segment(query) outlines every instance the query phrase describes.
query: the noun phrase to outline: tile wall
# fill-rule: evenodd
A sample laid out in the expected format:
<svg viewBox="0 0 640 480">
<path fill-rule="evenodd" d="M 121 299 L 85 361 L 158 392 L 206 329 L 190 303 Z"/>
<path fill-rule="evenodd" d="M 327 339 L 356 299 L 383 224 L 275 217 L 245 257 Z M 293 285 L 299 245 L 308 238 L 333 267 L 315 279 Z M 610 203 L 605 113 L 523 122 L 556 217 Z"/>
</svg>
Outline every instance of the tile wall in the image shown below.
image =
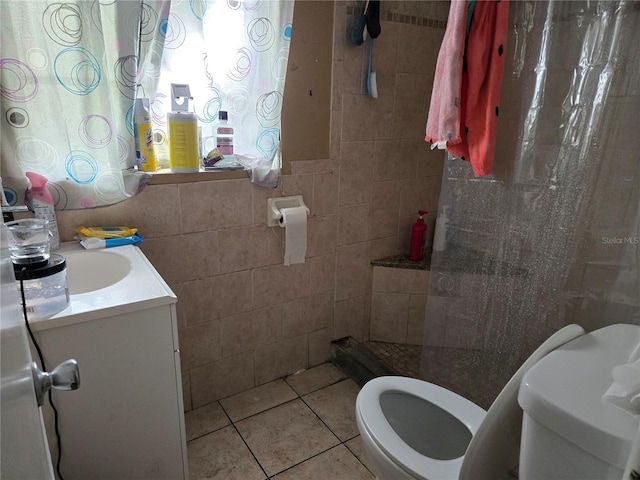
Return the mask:
<svg viewBox="0 0 640 480">
<path fill-rule="evenodd" d="M 419 270 L 374 266 L 373 271 L 371 315 L 370 330 L 370 340 L 398 344 L 422 345 L 424 332 L 425 314 L 430 273 L 428 270 Z"/>
<path fill-rule="evenodd" d="M 331 340 L 349 335 L 361 341 L 369 338 L 372 272 L 370 260 L 408 251 L 409 230 L 418 209 L 437 210 L 443 163 L 442 152 L 430 151 L 423 138 L 435 63 L 448 11 L 448 2 L 383 2 L 381 36 L 375 41 L 374 68 L 377 74 L 379 99 L 368 99 L 365 88 L 368 48 L 347 46 L 345 33 L 352 13 L 362 6 L 359 2 L 335 2 L 335 24 L 330 159 L 292 161 L 292 174 L 283 177 L 275 190 L 254 187 L 247 179 L 213 181 L 149 186 L 135 198 L 104 209 L 58 212 L 58 219 L 62 240 L 71 240 L 77 225 L 126 225 L 137 227 L 146 240 L 140 247 L 178 296 L 178 314 L 185 410 L 190 410 L 328 360 Z M 308 222 L 308 247 L 306 263 L 287 267 L 283 265 L 284 231 L 265 226 L 267 197 L 302 194 L 312 213 Z M 427 219 L 433 225 L 433 212 Z"/>
</svg>

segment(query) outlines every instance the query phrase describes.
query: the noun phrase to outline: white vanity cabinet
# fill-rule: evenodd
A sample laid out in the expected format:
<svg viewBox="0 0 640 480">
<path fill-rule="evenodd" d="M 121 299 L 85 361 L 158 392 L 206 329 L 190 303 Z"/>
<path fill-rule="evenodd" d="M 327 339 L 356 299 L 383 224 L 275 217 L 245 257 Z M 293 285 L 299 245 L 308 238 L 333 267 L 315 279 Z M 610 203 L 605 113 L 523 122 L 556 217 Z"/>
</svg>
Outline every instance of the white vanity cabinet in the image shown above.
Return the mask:
<svg viewBox="0 0 640 480">
<path fill-rule="evenodd" d="M 176 297 L 137 247 L 128 246 L 125 251 L 116 252 L 120 247 L 107 250 L 114 254 L 124 254 L 131 263 L 131 271 L 126 278 L 104 288 L 76 295 L 72 292 L 70 308 L 49 319 L 35 322 L 32 327 L 49 367 L 69 358 L 77 359 L 80 372 L 80 388 L 75 391 L 53 391 L 54 401 L 59 413 L 59 427 L 62 440 L 62 454 L 61 471 L 65 479 L 187 479 L 187 458 L 176 315 Z M 52 412 L 46 399 L 43 407 L 54 466 L 57 452 Z M 73 255 L 92 255 L 88 250 Z"/>
</svg>

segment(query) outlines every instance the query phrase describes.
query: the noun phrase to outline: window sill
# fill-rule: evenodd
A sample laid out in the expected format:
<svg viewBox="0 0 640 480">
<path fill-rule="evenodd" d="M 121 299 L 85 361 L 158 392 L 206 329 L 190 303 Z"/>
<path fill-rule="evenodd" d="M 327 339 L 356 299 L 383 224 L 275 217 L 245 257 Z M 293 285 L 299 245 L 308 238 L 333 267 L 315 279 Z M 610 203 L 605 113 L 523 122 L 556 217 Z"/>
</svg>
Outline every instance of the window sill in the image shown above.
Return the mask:
<svg viewBox="0 0 640 480">
<path fill-rule="evenodd" d="M 201 171 L 194 173 L 174 173 L 169 169 L 163 169 L 152 173 L 152 178 L 149 185 L 176 184 L 181 183 L 187 183 L 207 181 L 248 178 L 248 170 L 212 171 Z"/>
</svg>

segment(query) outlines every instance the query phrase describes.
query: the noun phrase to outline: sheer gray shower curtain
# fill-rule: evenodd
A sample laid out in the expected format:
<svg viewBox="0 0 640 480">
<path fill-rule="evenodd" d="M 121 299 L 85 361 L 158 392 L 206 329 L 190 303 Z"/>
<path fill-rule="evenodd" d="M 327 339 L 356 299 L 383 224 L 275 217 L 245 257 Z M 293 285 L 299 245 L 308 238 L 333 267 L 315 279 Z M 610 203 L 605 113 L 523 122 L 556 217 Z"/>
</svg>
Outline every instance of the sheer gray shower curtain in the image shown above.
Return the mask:
<svg viewBox="0 0 640 480">
<path fill-rule="evenodd" d="M 487 408 L 516 368 L 547 337 L 566 324 L 579 323 L 589 331 L 613 323 L 640 323 L 640 134 L 636 117 L 640 111 L 640 1 L 524 1 L 511 3 L 509 42 L 502 95 L 494 174 L 475 179 L 467 163 L 451 157 L 446 160 L 439 207 L 451 206 L 447 250 L 433 254 L 420 377 L 452 389 Z"/>
</svg>

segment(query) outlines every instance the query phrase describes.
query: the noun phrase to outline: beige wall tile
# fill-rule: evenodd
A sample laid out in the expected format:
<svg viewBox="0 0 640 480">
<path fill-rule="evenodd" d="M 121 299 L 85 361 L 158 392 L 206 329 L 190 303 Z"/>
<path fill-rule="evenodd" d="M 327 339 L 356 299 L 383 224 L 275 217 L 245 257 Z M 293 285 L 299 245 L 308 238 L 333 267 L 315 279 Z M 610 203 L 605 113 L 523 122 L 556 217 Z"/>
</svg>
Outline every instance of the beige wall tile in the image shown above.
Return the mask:
<svg viewBox="0 0 640 480">
<path fill-rule="evenodd" d="M 183 297 L 180 301 L 184 302 L 188 326 L 212 321 L 216 319 L 248 311 L 253 308 L 252 295 L 251 271 L 243 271 L 199 280 L 185 284 L 185 291 Z"/>
<path fill-rule="evenodd" d="M 335 253 L 333 254 L 309 258 L 310 284 L 310 294 L 329 292 L 333 293 L 335 286 L 336 257 Z"/>
<path fill-rule="evenodd" d="M 139 194 L 128 200 L 108 207 L 93 209 L 60 211 L 56 212 L 61 241 L 70 241 L 74 239 L 76 226 L 117 226 L 124 225 L 134 228 L 138 228 L 139 233 L 146 239 L 181 234 L 178 192 L 177 185 L 159 185 L 157 186 L 148 186 Z"/>
<path fill-rule="evenodd" d="M 381 95 L 376 99 L 372 99 L 365 95 L 351 95 L 345 94 L 343 97 L 343 106 L 342 141 L 375 140 L 393 138 L 392 130 L 390 120 L 392 118 L 394 103 L 392 95 Z"/>
<path fill-rule="evenodd" d="M 344 50 L 344 57 L 342 63 L 342 70 L 340 74 L 342 77 L 342 90 L 343 94 L 350 94 L 361 95 L 366 93 L 365 80 L 366 82 L 366 72 L 368 65 L 368 49 L 353 47 L 350 46 Z M 345 106 L 343 101 L 342 109 L 345 111 Z"/>
<path fill-rule="evenodd" d="M 429 279 L 429 271 L 425 270 L 421 270 L 405 269 L 375 266 L 373 270 L 373 283 L 372 292 L 379 292 L 402 293 L 408 293 L 420 295 L 425 295 L 428 293 Z"/>
<path fill-rule="evenodd" d="M 336 249 L 336 234 L 337 215 L 324 215 L 308 217 L 307 226 L 307 258 L 335 253 Z"/>
<path fill-rule="evenodd" d="M 324 173 L 314 175 L 314 185 L 313 200 L 314 210 L 310 212 L 312 216 L 318 216 L 336 213 L 338 204 L 338 198 L 337 194 L 338 190 L 338 173 Z"/>
<path fill-rule="evenodd" d="M 180 203 L 183 233 L 194 232 L 248 225 L 252 223 L 253 211 L 252 192 L 249 180 L 242 179 L 240 180 L 230 180 L 206 182 L 184 183 L 179 185 Z"/>
<path fill-rule="evenodd" d="M 308 338 L 306 334 L 298 337 L 284 339 L 278 342 L 272 344 L 259 347 L 254 351 L 255 363 L 255 377 L 256 385 L 260 385 L 284 376 L 292 374 L 299 370 L 308 368 Z"/>
<path fill-rule="evenodd" d="M 190 370 L 192 405 L 194 409 L 212 402 L 249 389 L 254 386 L 254 362 L 252 353 L 246 353 L 231 357 L 224 357 L 210 364 Z"/>
<path fill-rule="evenodd" d="M 433 28 L 403 24 L 400 28 L 399 33 L 398 62 L 397 70 L 404 73 L 431 74 L 435 73 L 435 68 L 437 57 L 444 31 Z"/>
<path fill-rule="evenodd" d="M 424 333 L 427 296 L 426 294 L 424 295 L 410 295 L 408 324 L 407 331 L 407 344 L 422 345 Z"/>
<path fill-rule="evenodd" d="M 337 269 L 336 278 L 336 299 L 337 301 L 352 297 L 364 295 L 366 291 L 370 289 L 371 283 L 371 270 L 369 258 L 368 242 L 360 243 L 338 247 Z"/>
<path fill-rule="evenodd" d="M 338 339 L 349 336 L 353 337 L 357 341 L 363 341 L 363 328 L 365 295 L 357 297 L 349 298 L 335 303 L 334 332 L 334 339 Z"/>
<path fill-rule="evenodd" d="M 371 184 L 374 147 L 374 142 L 343 142 L 341 148 L 340 168 L 339 205 L 347 205 L 370 202 L 372 186 Z"/>
<path fill-rule="evenodd" d="M 410 247 L 410 241 L 411 229 L 413 225 L 418 217 L 417 213 L 419 209 L 416 209 L 415 212 L 410 215 L 400 216 L 398 220 L 398 231 L 397 235 L 398 243 L 398 254 L 408 254 Z"/>
<path fill-rule="evenodd" d="M 222 357 L 222 348 L 220 320 L 210 322 L 182 329 L 179 333 L 181 343 L 180 356 L 182 369 L 187 370 L 210 363 Z"/>
<path fill-rule="evenodd" d="M 441 177 L 443 173 L 444 163 L 446 155 L 444 150 L 434 149 L 432 151 L 430 143 L 421 140 L 418 149 L 417 172 L 417 177 L 437 176 Z"/>
<path fill-rule="evenodd" d="M 398 215 L 400 207 L 400 182 L 393 181 L 387 182 L 378 182 L 373 184 L 373 190 L 372 201 L 370 205 L 369 228 L 369 238 L 373 239 L 393 236 L 397 234 L 398 224 Z"/>
<path fill-rule="evenodd" d="M 395 236 L 383 238 L 374 239 L 369 242 L 370 246 L 370 261 L 381 259 L 399 254 L 397 244 L 397 237 Z"/>
<path fill-rule="evenodd" d="M 425 143 L 425 141 L 413 139 L 401 139 L 383 140 L 375 142 L 375 149 L 373 181 L 378 182 L 403 179 L 416 177 L 416 161 L 419 156 L 419 150 L 420 142 Z"/>
<path fill-rule="evenodd" d="M 376 72 L 376 80 L 377 90 L 379 95 L 392 95 L 395 91 L 396 68 L 397 64 L 399 32 L 401 25 L 391 22 L 381 21 L 382 34 L 374 41 L 372 70 Z M 368 41 L 364 49 L 368 51 Z"/>
<path fill-rule="evenodd" d="M 384 293 L 379 293 L 373 292 L 372 297 L 371 324 L 370 338 L 374 341 L 381 341 L 395 343 L 406 343 L 407 339 L 407 331 L 410 294 Z"/>
<path fill-rule="evenodd" d="M 267 206 L 267 198 L 282 197 L 282 177 L 281 177 L 276 188 L 265 188 L 252 185 L 253 211 L 253 225 L 261 225 L 266 224 Z"/>
<path fill-rule="evenodd" d="M 356 205 L 343 206 L 339 208 L 338 213 L 337 244 L 340 245 L 351 244 L 366 241 L 369 237 L 369 204 L 360 204 Z"/>
<path fill-rule="evenodd" d="M 226 229 L 218 231 L 218 235 L 220 251 L 220 272 L 225 273 L 244 270 L 261 266 L 277 264 L 283 262 L 284 244 L 279 227 L 268 227 L 264 225 Z"/>
<path fill-rule="evenodd" d="M 320 365 L 331 360 L 331 342 L 333 338 L 332 333 L 332 327 L 328 327 L 323 329 L 308 333 L 309 351 L 309 367 Z"/>
<path fill-rule="evenodd" d="M 283 182 L 282 191 L 282 196 L 302 195 L 304 201 L 307 206 L 312 212 L 314 211 L 313 196 L 313 174 L 307 174 L 305 175 L 287 175 L 282 177 Z"/>
<path fill-rule="evenodd" d="M 253 277 L 253 286 L 254 304 L 256 308 L 283 303 L 297 298 L 301 298 L 307 296 L 309 291 L 309 263 L 286 266 L 279 265 L 257 268 L 252 271 Z"/>
<path fill-rule="evenodd" d="M 333 295 L 328 293 L 308 297 L 292 301 L 282 305 L 282 338 L 296 337 L 314 331 L 329 327 L 333 324 Z"/>
<path fill-rule="evenodd" d="M 291 167 L 293 175 L 302 175 L 309 174 L 328 173 L 330 170 L 330 159 L 325 159 L 323 160 L 308 160 L 292 161 Z"/>
<path fill-rule="evenodd" d="M 278 341 L 282 335 L 282 321 L 283 305 L 277 305 L 225 318 L 221 320 L 221 345 L 223 356 L 231 356 L 248 351 L 253 351 L 256 347 Z"/>
<path fill-rule="evenodd" d="M 400 213 L 401 216 L 415 214 L 417 219 L 417 211 L 421 209 L 430 212 L 437 211 L 441 185 L 441 177 L 434 176 L 422 178 L 402 180 L 402 187 Z"/>
<path fill-rule="evenodd" d="M 217 232 L 201 232 L 192 234 L 155 238 L 149 239 L 139 245 L 141 249 L 168 284 L 175 284 L 213 276 L 219 274 L 218 243 Z M 190 252 L 186 254 L 180 252 Z"/>
<path fill-rule="evenodd" d="M 426 122 L 428 116 L 429 106 L 427 100 L 427 96 L 431 89 L 432 80 L 429 76 L 425 75 L 398 73 L 396 84 L 396 94 L 394 98 L 394 102 L 392 122 L 392 137 L 396 138 L 423 139 L 425 134 Z"/>
</svg>

